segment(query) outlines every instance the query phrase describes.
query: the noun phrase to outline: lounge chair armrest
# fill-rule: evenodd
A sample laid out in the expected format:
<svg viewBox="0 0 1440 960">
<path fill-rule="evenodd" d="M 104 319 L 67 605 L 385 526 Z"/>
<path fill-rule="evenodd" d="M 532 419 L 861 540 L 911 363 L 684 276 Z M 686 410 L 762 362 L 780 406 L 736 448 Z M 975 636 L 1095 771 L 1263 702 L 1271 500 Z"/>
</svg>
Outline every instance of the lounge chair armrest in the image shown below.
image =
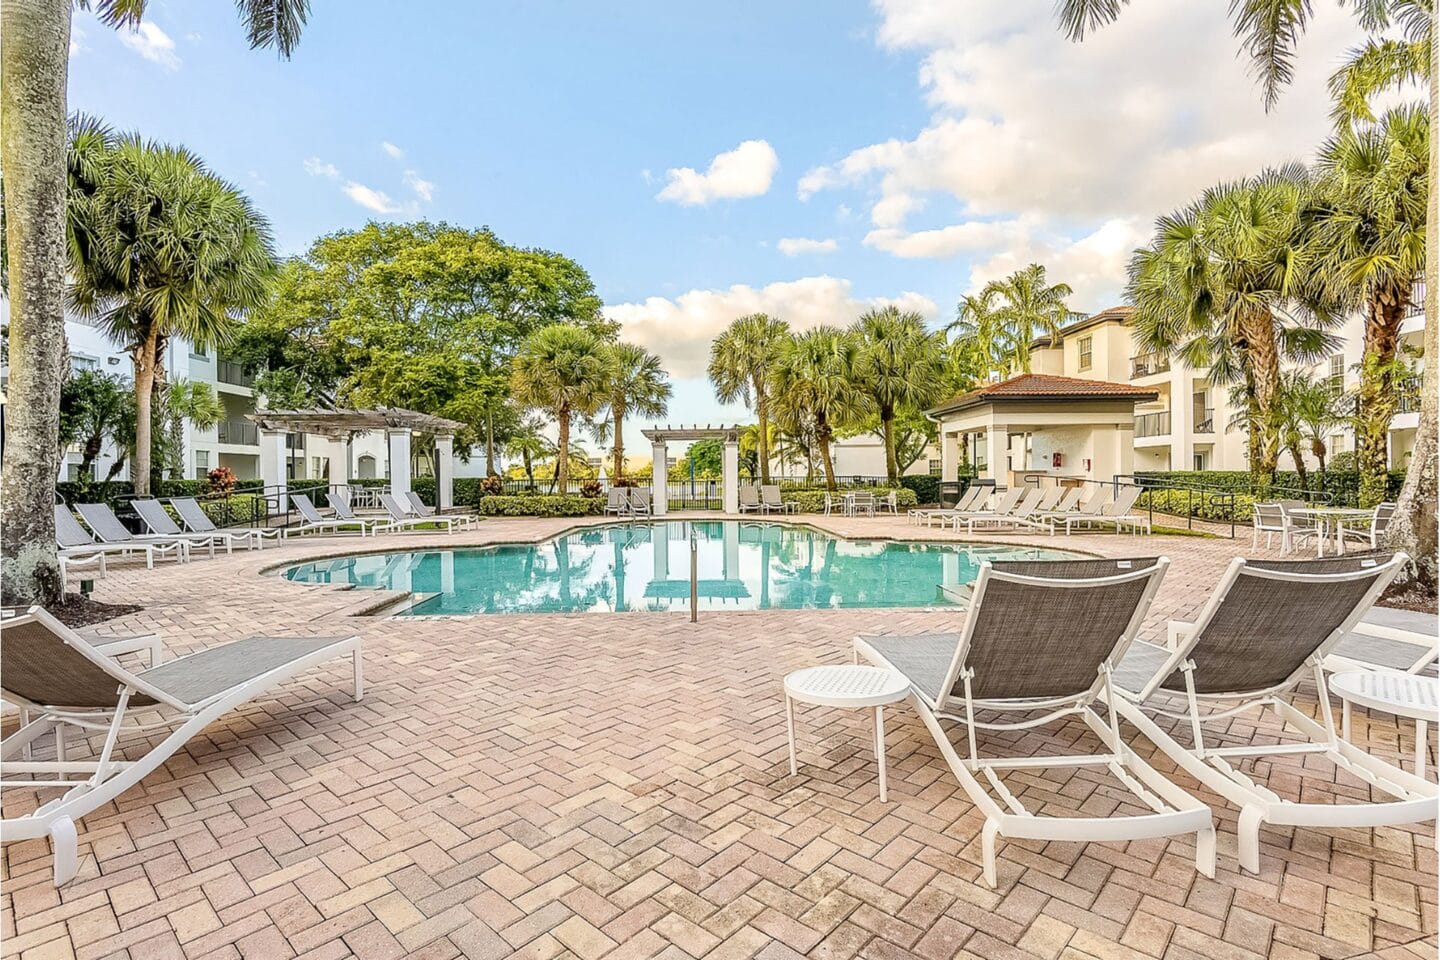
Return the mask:
<svg viewBox="0 0 1440 960">
<path fill-rule="evenodd" d="M 1191 622 L 1178 620 L 1168 620 L 1167 625 L 1166 647 L 1170 650 L 1176 650 L 1184 638 L 1195 629 L 1195 624 Z"/>
<path fill-rule="evenodd" d="M 143 651 L 147 652 L 147 665 L 151 667 L 158 666 L 161 659 L 163 646 L 158 635 L 151 633 L 131 636 L 96 638 L 93 642 L 94 649 L 112 658 L 117 658 L 125 654 Z"/>
</svg>

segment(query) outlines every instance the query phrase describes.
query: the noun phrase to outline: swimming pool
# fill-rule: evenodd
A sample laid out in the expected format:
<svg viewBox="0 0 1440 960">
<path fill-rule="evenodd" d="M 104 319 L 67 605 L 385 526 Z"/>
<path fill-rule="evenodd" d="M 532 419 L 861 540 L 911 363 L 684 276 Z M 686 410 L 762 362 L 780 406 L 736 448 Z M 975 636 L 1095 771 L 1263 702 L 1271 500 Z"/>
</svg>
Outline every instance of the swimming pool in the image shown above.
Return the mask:
<svg viewBox="0 0 1440 960">
<path fill-rule="evenodd" d="M 725 520 L 637 523 L 586 527 L 538 544 L 430 550 L 333 558 L 288 567 L 280 574 L 291 581 L 399 590 L 416 596 L 403 615 L 687 610 L 690 596 L 690 537 L 695 533 L 699 605 L 702 610 L 744 610 L 911 607 L 949 605 L 939 586 L 971 582 L 985 559 L 1068 559 L 1077 555 L 1060 551 L 990 544 L 930 543 L 842 539 L 809 527 L 775 523 Z"/>
</svg>

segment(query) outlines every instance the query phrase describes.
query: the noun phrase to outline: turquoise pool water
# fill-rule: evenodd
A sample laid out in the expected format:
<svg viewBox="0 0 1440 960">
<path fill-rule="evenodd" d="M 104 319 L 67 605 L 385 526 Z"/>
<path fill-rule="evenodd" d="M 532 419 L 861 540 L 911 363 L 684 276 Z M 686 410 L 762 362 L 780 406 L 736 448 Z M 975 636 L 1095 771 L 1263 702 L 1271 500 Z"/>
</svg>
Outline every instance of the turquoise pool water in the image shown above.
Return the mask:
<svg viewBox="0 0 1440 960">
<path fill-rule="evenodd" d="M 1063 559 L 1076 556 L 1062 551 L 992 545 L 845 540 L 808 527 L 747 521 L 676 521 L 588 527 L 539 544 L 435 550 L 334 558 L 290 567 L 281 574 L 289 580 L 397 590 L 418 595 L 407 615 L 687 610 L 689 605 L 691 532 L 696 535 L 699 603 L 703 610 L 730 610 L 905 607 L 949 605 L 939 586 L 971 582 L 984 559 Z"/>
</svg>

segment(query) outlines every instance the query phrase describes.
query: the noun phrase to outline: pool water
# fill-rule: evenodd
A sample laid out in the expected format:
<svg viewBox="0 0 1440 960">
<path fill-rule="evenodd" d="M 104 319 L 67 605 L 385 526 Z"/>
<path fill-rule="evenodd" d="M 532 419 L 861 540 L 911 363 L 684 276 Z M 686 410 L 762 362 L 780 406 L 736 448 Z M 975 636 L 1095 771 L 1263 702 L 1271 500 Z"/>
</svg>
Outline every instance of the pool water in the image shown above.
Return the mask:
<svg viewBox="0 0 1440 960">
<path fill-rule="evenodd" d="M 998 545 L 847 540 L 808 527 L 785 524 L 726 520 L 637 523 L 589 527 L 537 544 L 435 550 L 332 558 L 286 568 L 281 575 L 296 582 L 339 584 L 396 590 L 417 595 L 405 615 L 687 610 L 690 603 L 690 534 L 695 535 L 699 607 L 704 610 L 747 610 L 949 606 L 940 586 L 972 582 L 986 559 L 1069 559 L 1076 555 L 1060 551 Z"/>
</svg>

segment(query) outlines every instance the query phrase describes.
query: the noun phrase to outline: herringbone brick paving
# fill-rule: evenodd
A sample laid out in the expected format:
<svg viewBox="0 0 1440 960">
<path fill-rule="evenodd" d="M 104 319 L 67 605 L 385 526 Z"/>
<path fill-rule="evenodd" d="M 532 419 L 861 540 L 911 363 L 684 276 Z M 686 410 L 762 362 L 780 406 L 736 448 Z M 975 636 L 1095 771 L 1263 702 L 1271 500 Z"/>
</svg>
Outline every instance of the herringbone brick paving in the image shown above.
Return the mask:
<svg viewBox="0 0 1440 960">
<path fill-rule="evenodd" d="M 81 876 L 60 891 L 51 886 L 48 842 L 30 841 L 4 847 L 3 956 L 31 958 L 450 958 L 921 957 L 1435 957 L 1436 866 L 1433 827 L 1265 831 L 1261 876 L 1240 875 L 1234 859 L 1234 810 L 1156 757 L 1155 764 L 1212 804 L 1221 826 L 1221 871 L 1214 882 L 1194 874 L 1191 839 L 1107 844 L 1001 842 L 999 890 L 979 884 L 979 818 L 920 724 L 902 705 L 889 716 L 891 803 L 879 804 L 867 725 L 860 713 L 801 708 L 801 775 L 787 775 L 780 678 L 792 668 L 848 660 L 853 635 L 953 627 L 943 610 L 707 613 L 693 626 L 683 614 L 555 615 L 383 620 L 350 616 L 369 596 L 258 575 L 281 560 L 368 549 L 545 538 L 570 521 L 489 521 L 474 533 L 298 542 L 184 567 L 115 565 L 96 597 L 145 604 L 141 612 L 103 626 L 102 633 L 159 632 L 171 654 L 253 633 L 361 634 L 366 642 L 367 697 L 352 704 L 342 663 L 309 673 L 214 724 L 142 784 L 80 823 Z M 1230 557 L 1249 550 L 1249 541 L 1091 536 L 1002 538 L 1113 555 L 1165 553 L 1175 559 L 1149 624 L 1195 613 Z M 1032 809 L 1109 813 L 1129 798 L 1093 769 L 1007 777 Z M 1345 797 L 1365 792 L 1313 761 L 1259 765 L 1254 772 L 1279 793 Z M 981 740 L 983 748 L 1056 753 L 1091 736 L 1076 723 Z M 813 518 L 841 534 L 949 537 L 891 520 Z M 1404 757 L 1414 734 L 1377 713 L 1365 734 L 1375 751 Z M 1241 717 L 1227 731 L 1238 742 L 1278 735 Z M 25 793 L 5 796 L 7 815 L 34 802 Z"/>
</svg>

